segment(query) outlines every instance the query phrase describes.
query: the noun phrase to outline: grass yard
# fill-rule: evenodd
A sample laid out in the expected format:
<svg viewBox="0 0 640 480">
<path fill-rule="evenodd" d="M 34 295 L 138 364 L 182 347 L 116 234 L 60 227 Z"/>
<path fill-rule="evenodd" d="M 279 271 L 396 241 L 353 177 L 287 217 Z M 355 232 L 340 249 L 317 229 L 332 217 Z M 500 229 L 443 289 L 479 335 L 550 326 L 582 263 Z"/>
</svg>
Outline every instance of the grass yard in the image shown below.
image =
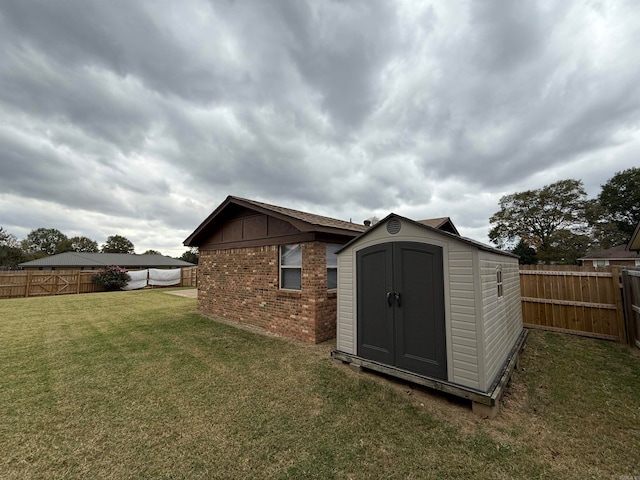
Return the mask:
<svg viewBox="0 0 640 480">
<path fill-rule="evenodd" d="M 211 321 L 196 314 L 195 301 L 156 290 L 0 300 L 0 478 L 10 478 L 221 478 L 295 478 L 534 479 L 618 479 L 640 474 L 640 354 L 615 343 L 533 331 L 498 418 L 486 421 L 473 415 L 467 403 L 368 373 L 358 374 L 330 359 L 331 344 L 311 346 L 264 336 Z"/>
</svg>

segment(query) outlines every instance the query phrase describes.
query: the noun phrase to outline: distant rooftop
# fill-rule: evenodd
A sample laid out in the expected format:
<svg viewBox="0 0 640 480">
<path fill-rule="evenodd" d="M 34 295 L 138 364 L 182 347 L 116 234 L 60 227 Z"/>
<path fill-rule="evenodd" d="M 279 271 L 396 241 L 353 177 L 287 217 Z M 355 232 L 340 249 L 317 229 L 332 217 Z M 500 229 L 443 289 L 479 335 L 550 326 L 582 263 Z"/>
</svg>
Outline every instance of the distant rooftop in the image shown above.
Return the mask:
<svg viewBox="0 0 640 480">
<path fill-rule="evenodd" d="M 604 259 L 613 260 L 617 260 L 640 259 L 640 253 L 636 251 L 630 251 L 627 245 L 619 245 L 608 249 L 600 250 L 587 253 L 584 257 L 577 259 L 580 260 L 599 260 Z"/>
<path fill-rule="evenodd" d="M 131 268 L 147 268 L 190 267 L 195 265 L 189 262 L 161 255 L 145 254 L 96 253 L 80 252 L 66 252 L 19 264 L 20 267 L 25 268 L 55 267 L 56 268 L 100 268 L 105 266 L 114 265 Z"/>
</svg>

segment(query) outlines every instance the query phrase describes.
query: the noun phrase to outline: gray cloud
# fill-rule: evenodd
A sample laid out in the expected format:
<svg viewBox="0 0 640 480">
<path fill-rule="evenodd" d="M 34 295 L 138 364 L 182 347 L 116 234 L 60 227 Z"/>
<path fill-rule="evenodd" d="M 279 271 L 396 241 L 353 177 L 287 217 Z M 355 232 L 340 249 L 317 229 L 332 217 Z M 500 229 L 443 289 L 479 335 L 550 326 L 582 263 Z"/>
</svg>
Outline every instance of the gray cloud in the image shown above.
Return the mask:
<svg viewBox="0 0 640 480">
<path fill-rule="evenodd" d="M 511 1 L 427 4 L 417 1 L 228 2 L 193 0 L 183 2 L 89 1 L 29 2 L 10 0 L 0 5 L 0 225 L 20 236 L 37 227 L 66 228 L 101 241 L 113 232 L 129 235 L 141 252 L 148 248 L 182 250 L 182 241 L 229 193 L 355 221 L 392 211 L 415 218 L 449 215 L 461 229 L 483 242 L 500 195 L 570 177 L 583 179 L 591 194 L 617 171 L 636 165 L 640 146 L 640 66 L 635 62 L 640 14 L 632 3 L 600 4 L 578 1 L 553 4 Z"/>
</svg>

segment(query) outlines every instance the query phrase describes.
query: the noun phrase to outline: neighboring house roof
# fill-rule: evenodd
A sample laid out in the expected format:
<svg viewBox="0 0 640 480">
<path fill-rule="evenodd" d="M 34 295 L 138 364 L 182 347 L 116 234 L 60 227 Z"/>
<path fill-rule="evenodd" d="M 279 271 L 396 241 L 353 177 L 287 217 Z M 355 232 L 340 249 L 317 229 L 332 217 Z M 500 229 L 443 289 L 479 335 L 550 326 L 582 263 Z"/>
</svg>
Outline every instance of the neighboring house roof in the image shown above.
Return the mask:
<svg viewBox="0 0 640 480">
<path fill-rule="evenodd" d="M 639 222 L 627 246 L 627 249 L 631 251 L 640 251 L 640 222 Z"/>
<path fill-rule="evenodd" d="M 339 253 L 347 248 L 352 244 L 368 234 L 372 230 L 384 224 L 392 218 L 396 218 L 408 222 L 425 229 L 436 232 L 442 235 L 448 236 L 464 243 L 485 251 L 515 258 L 519 258 L 519 256 L 484 244 L 475 240 L 460 236 L 459 234 L 450 232 L 439 228 L 436 228 L 428 224 L 429 221 L 415 221 L 399 215 L 392 213 L 378 222 L 370 229 L 349 242 L 335 253 Z"/>
<path fill-rule="evenodd" d="M 630 251 L 627 245 L 619 245 L 612 248 L 587 253 L 584 257 L 577 259 L 580 260 L 631 260 L 640 259 L 640 253 L 636 251 Z"/>
<path fill-rule="evenodd" d="M 189 262 L 161 255 L 141 254 L 98 253 L 78 252 L 67 252 L 19 264 L 20 267 L 53 267 L 60 268 L 67 267 L 71 268 L 90 267 L 102 267 L 112 265 L 116 265 L 124 267 L 138 267 L 142 268 L 155 267 L 190 267 L 195 265 Z"/>
<path fill-rule="evenodd" d="M 367 231 L 370 227 L 364 225 L 292 209 L 234 196 L 228 196 L 196 229 L 183 243 L 187 246 L 199 246 L 202 240 L 206 238 L 209 233 L 209 227 L 229 209 L 234 205 L 254 210 L 264 214 L 272 216 L 288 222 L 302 232 L 321 232 L 347 235 L 353 237 Z M 448 216 L 423 221 L 434 228 L 459 234 Z"/>
</svg>

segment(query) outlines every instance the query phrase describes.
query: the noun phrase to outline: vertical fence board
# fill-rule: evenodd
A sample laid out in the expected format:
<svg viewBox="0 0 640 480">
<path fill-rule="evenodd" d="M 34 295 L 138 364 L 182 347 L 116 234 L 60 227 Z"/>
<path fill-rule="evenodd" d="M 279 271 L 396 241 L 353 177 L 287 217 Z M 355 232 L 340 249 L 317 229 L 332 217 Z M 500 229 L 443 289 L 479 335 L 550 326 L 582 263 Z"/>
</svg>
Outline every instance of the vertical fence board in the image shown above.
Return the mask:
<svg viewBox="0 0 640 480">
<path fill-rule="evenodd" d="M 627 320 L 626 324 L 627 344 L 640 348 L 640 270 L 632 269 L 626 269 L 622 271 L 622 278 L 624 297 L 624 306 Z"/>
<path fill-rule="evenodd" d="M 615 268 L 597 269 L 590 267 L 566 266 L 544 266 L 524 267 L 520 271 L 523 319 L 527 326 L 559 331 L 567 331 L 595 337 L 625 341 L 623 308 L 619 282 L 620 270 Z"/>
<path fill-rule="evenodd" d="M 90 270 L 25 270 L 23 271 L 16 271 L 0 272 L 0 299 L 9 298 L 87 293 L 103 291 L 93 282 L 92 278 L 96 271 Z M 182 268 L 180 286 L 191 287 L 197 286 L 197 267 Z"/>
</svg>

